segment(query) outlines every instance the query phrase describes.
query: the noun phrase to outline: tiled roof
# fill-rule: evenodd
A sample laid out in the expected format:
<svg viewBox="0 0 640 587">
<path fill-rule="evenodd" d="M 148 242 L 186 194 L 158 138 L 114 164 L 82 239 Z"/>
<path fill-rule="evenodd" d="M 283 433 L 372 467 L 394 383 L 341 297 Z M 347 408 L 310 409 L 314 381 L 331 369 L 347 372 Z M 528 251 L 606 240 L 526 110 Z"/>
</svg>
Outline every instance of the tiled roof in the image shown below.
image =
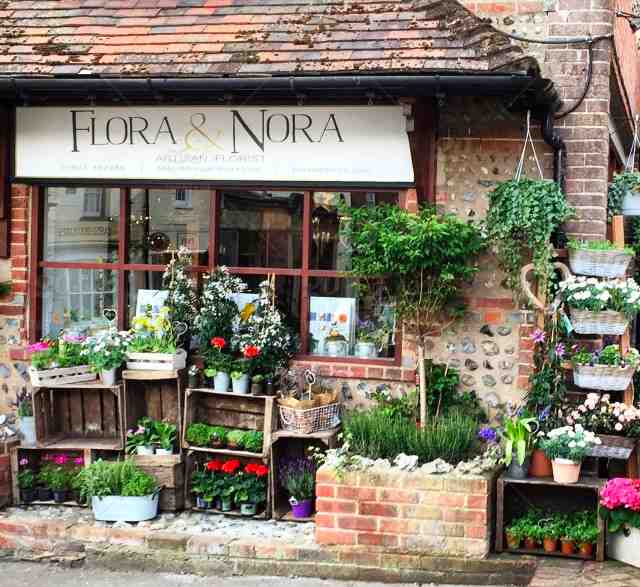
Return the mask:
<svg viewBox="0 0 640 587">
<path fill-rule="evenodd" d="M 293 74 L 384 73 L 397 72 L 420 73 L 436 72 L 485 73 L 495 71 L 520 72 L 537 66 L 502 34 L 453 0 L 72 0 L 0 1 L 0 75 L 40 76 L 89 74 L 120 77 L 189 76 L 244 76 Z"/>
</svg>

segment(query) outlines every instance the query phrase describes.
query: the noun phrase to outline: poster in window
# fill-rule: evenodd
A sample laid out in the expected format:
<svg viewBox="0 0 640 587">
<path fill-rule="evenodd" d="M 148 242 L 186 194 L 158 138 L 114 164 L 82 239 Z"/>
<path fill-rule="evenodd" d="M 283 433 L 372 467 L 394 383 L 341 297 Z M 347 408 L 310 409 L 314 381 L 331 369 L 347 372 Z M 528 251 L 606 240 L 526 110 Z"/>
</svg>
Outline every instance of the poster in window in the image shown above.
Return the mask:
<svg viewBox="0 0 640 587">
<path fill-rule="evenodd" d="M 154 318 L 159 314 L 160 310 L 164 305 L 167 299 L 169 292 L 168 290 L 139 289 L 137 293 L 136 316 L 145 316 L 148 306 L 151 306 L 151 313 Z"/>
<path fill-rule="evenodd" d="M 318 353 L 324 352 L 326 338 L 332 332 L 336 332 L 344 337 L 350 348 L 355 343 L 356 311 L 356 299 L 345 297 L 319 297 L 311 296 L 310 301 L 309 326 L 309 333 L 311 337 L 311 352 Z"/>
</svg>

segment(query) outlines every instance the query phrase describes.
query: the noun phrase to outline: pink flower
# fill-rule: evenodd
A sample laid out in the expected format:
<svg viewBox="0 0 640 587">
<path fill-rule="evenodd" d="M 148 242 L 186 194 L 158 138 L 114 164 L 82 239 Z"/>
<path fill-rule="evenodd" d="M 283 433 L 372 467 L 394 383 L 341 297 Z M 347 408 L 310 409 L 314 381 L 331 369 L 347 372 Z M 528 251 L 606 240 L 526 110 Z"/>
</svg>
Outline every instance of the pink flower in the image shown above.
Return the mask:
<svg viewBox="0 0 640 587">
<path fill-rule="evenodd" d="M 82 343 L 86 338 L 85 336 L 79 335 L 66 334 L 62 336 L 65 342 L 76 343 Z"/>
<path fill-rule="evenodd" d="M 611 510 L 619 508 L 630 509 L 634 511 L 640 511 L 640 481 L 636 479 L 619 478 L 615 478 L 608 481 L 604 488 L 601 490 L 600 497 L 601 505 L 606 508 Z"/>
<path fill-rule="evenodd" d="M 35 352 L 40 352 L 48 350 L 50 348 L 48 343 L 44 342 L 37 342 L 27 347 L 28 352 L 32 353 Z"/>
<path fill-rule="evenodd" d="M 83 457 L 76 457 L 74 460 L 74 464 L 79 466 L 83 466 L 84 465 L 84 461 Z"/>
<path fill-rule="evenodd" d="M 533 333 L 531 337 L 531 338 L 534 342 L 535 343 L 542 343 L 545 341 L 546 335 L 544 331 L 538 328 Z"/>
<path fill-rule="evenodd" d="M 55 464 L 60 465 L 64 465 L 66 464 L 68 460 L 68 456 L 65 454 L 59 454 L 61 455 L 56 455 L 53 460 L 54 460 Z"/>
<path fill-rule="evenodd" d="M 29 464 L 29 463 L 28 459 L 23 457 L 23 458 L 20 459 L 19 464 L 19 465 L 24 466 Z"/>
</svg>

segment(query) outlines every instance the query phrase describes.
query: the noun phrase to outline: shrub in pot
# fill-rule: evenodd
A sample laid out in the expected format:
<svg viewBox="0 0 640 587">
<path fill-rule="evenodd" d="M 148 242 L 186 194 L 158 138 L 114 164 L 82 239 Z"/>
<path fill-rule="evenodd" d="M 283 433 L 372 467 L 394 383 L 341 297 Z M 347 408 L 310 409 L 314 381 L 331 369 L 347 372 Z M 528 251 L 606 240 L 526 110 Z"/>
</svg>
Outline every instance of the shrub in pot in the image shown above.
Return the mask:
<svg viewBox="0 0 640 587">
<path fill-rule="evenodd" d="M 523 479 L 527 477 L 529 466 L 529 457 L 533 440 L 533 434 L 537 428 L 537 419 L 532 417 L 522 417 L 516 415 L 505 420 L 502 434 L 502 438 L 504 449 L 504 462 L 507 466 L 507 476 L 514 478 Z"/>
<path fill-rule="evenodd" d="M 550 430 L 545 437 L 540 438 L 540 446 L 545 453 L 552 461 L 554 482 L 566 484 L 577 483 L 579 479 L 582 460 L 589 452 L 593 446 L 601 444 L 601 440 L 591 432 L 583 428 L 579 423 L 574 426 L 566 426 Z"/>
<path fill-rule="evenodd" d="M 117 461 L 105 461 L 100 459 L 85 468 L 78 474 L 80 478 L 79 484 L 82 497 L 91 503 L 95 519 L 103 521 L 114 521 L 137 522 L 151 519 L 157 516 L 159 489 L 155 478 L 138 468 L 132 460 Z"/>
<path fill-rule="evenodd" d="M 51 501 L 53 496 L 49 483 L 50 477 L 54 467 L 54 464 L 48 462 L 41 466 L 37 476 L 37 481 L 38 485 L 36 491 L 38 501 Z"/>
<path fill-rule="evenodd" d="M 608 214 L 610 219 L 614 215 L 622 214 L 632 216 L 640 215 L 640 173 L 632 170 L 628 170 L 619 174 L 615 174 L 612 182 L 610 183 L 608 191 Z"/>
<path fill-rule="evenodd" d="M 67 495 L 71 480 L 72 474 L 69 470 L 64 467 L 59 465 L 60 466 L 53 467 L 48 478 L 49 487 L 52 492 L 54 501 L 57 503 L 64 503 L 67 499 Z"/>
</svg>

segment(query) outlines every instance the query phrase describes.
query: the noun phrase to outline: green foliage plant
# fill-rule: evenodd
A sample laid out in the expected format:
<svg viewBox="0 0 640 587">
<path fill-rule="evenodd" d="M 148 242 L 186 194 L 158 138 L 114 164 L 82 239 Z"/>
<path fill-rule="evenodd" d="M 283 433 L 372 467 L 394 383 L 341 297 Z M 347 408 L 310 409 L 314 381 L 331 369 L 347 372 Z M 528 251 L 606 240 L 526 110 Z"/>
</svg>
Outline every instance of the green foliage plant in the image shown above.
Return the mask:
<svg viewBox="0 0 640 587">
<path fill-rule="evenodd" d="M 211 426 L 203 423 L 192 423 L 187 428 L 185 436 L 187 443 L 191 445 L 205 447 L 210 445 L 212 434 Z"/>
<path fill-rule="evenodd" d="M 608 214 L 610 220 L 614 215 L 618 215 L 622 213 L 622 207 L 624 199 L 630 192 L 634 192 L 640 190 L 640 173 L 633 171 L 626 171 L 620 174 L 615 174 L 613 180 L 609 185 L 607 202 Z"/>
<path fill-rule="evenodd" d="M 536 276 L 542 291 L 547 291 L 553 272 L 551 235 L 573 214 L 558 184 L 550 180 L 534 180 L 526 179 L 503 181 L 489 194 L 489 208 L 485 222 L 488 240 L 494 250 L 501 268 L 506 272 L 505 285 L 519 297 L 521 293 L 520 278 L 520 269 L 532 259 Z"/>
<path fill-rule="evenodd" d="M 153 494 L 157 488 L 157 483 L 154 477 L 140 470 L 133 472 L 133 473 L 123 481 L 122 486 L 121 495 L 135 497 L 147 496 Z"/>
<path fill-rule="evenodd" d="M 153 428 L 155 435 L 157 444 L 164 450 L 173 450 L 177 435 L 177 429 L 176 425 L 169 422 L 161 421 L 155 421 L 153 424 Z"/>
<path fill-rule="evenodd" d="M 516 455 L 516 461 L 519 465 L 523 465 L 527 455 L 531 451 L 533 440 L 533 435 L 537 428 L 537 419 L 534 417 L 523 417 L 516 415 L 511 418 L 506 419 L 504 423 L 504 430 L 502 434 L 504 447 L 504 459 L 507 466 L 511 464 L 514 451 Z"/>
<path fill-rule="evenodd" d="M 292 498 L 297 502 L 313 499 L 315 496 L 315 474 L 312 470 L 304 469 L 293 473 L 289 474 L 285 481 L 285 487 L 291 498 Z"/>
<path fill-rule="evenodd" d="M 245 451 L 261 453 L 263 449 L 263 433 L 258 431 L 254 431 L 249 431 L 243 433 L 241 444 Z"/>
<path fill-rule="evenodd" d="M 352 267 L 350 273 L 364 287 L 382 284 L 386 298 L 394 305 L 397 321 L 415 336 L 420 387 L 420 418 L 422 427 L 427 423 L 427 386 L 424 360 L 426 338 L 434 329 L 460 316 L 464 306 L 461 302 L 463 285 L 471 283 L 478 270 L 477 258 L 484 248 L 484 239 L 479 228 L 451 214 L 438 215 L 433 207 L 423 207 L 415 214 L 394 205 L 379 205 L 374 207 L 342 208 L 345 241 L 350 248 Z"/>
<path fill-rule="evenodd" d="M 36 481 L 36 476 L 33 470 L 29 468 L 27 468 L 20 471 L 17 476 L 17 480 L 19 488 L 24 490 L 28 490 L 33 489 Z"/>
<path fill-rule="evenodd" d="M 70 487 L 72 478 L 75 474 L 75 472 L 61 466 L 52 467 L 48 475 L 48 487 L 53 491 L 66 491 Z"/>
<path fill-rule="evenodd" d="M 228 446 L 238 448 L 240 449 L 244 447 L 243 443 L 246 432 L 247 431 L 236 429 L 229 431 L 227 438 L 227 442 Z"/>
<path fill-rule="evenodd" d="M 156 479 L 140 470 L 130 459 L 119 461 L 105 461 L 100 459 L 81 470 L 78 474 L 78 484 L 82 498 L 87 501 L 94 497 L 134 495 L 140 496 L 153 494 L 157 488 Z"/>
<path fill-rule="evenodd" d="M 634 255 L 635 253 L 633 247 L 628 246 L 621 249 L 609 241 L 605 240 L 568 240 L 567 248 L 571 250 L 602 251 L 608 251 L 623 252 L 629 255 Z"/>
<path fill-rule="evenodd" d="M 210 442 L 213 444 L 223 445 L 227 442 L 228 429 L 222 426 L 212 426 L 209 428 L 210 438 Z"/>
</svg>

